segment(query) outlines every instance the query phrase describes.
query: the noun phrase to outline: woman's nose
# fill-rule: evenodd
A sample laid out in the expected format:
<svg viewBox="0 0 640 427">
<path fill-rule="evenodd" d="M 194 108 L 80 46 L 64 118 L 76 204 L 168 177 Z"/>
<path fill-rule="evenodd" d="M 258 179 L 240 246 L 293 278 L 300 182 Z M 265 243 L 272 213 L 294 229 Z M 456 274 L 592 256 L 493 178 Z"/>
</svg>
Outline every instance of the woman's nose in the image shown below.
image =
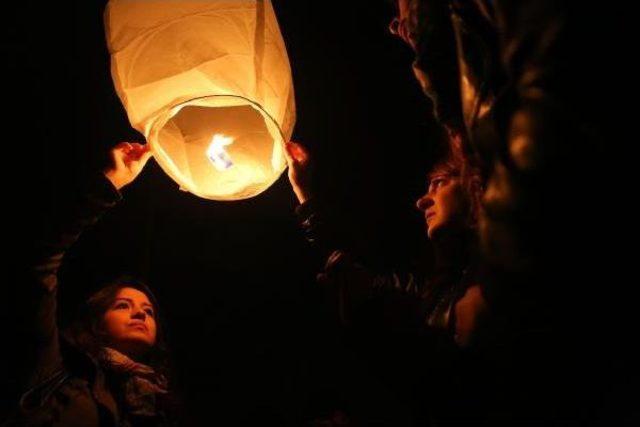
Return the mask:
<svg viewBox="0 0 640 427">
<path fill-rule="evenodd" d="M 420 198 L 416 201 L 416 205 L 417 209 L 424 212 L 425 211 L 431 206 L 433 205 L 433 200 L 431 196 L 427 193 Z"/>
<path fill-rule="evenodd" d="M 132 318 L 136 319 L 140 319 L 144 320 L 145 319 L 147 314 L 145 312 L 142 308 L 134 308 L 134 310 L 131 316 Z"/>
</svg>

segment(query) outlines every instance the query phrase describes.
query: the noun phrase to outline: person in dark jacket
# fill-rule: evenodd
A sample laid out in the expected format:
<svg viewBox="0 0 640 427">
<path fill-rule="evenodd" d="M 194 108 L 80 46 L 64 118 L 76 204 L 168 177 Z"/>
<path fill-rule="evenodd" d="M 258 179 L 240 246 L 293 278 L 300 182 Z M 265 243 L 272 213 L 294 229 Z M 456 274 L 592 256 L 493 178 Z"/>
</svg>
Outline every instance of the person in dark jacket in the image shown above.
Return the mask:
<svg viewBox="0 0 640 427">
<path fill-rule="evenodd" d="M 385 273 L 378 272 L 350 248 L 341 246 L 339 232 L 328 207 L 310 193 L 310 176 L 311 162 L 308 152 L 302 145 L 292 142 L 287 145 L 290 183 L 300 204 L 296 211 L 307 239 L 327 257 L 324 267 L 318 277 L 330 309 L 343 326 L 373 343 L 375 351 L 364 351 L 386 383 L 409 404 L 410 417 L 416 424 L 481 418 L 470 397 L 470 381 L 474 382 L 460 363 L 473 352 L 474 342 L 488 308 L 482 290 L 481 271 L 475 260 L 478 211 L 482 189 L 478 170 L 465 158 L 458 141 L 451 141 L 429 172 L 427 191 L 415 204 L 424 215 L 427 234 L 434 247 L 435 260 L 433 269 Z"/>
<path fill-rule="evenodd" d="M 480 171 L 469 162 L 464 154 L 459 141 L 450 141 L 427 175 L 428 187 L 426 193 L 417 200 L 416 207 L 425 215 L 425 231 L 434 248 L 435 260 L 433 271 L 421 273 L 422 277 L 411 274 L 401 276 L 392 274 L 386 277 L 370 277 L 363 290 L 354 284 L 347 284 L 345 299 L 352 290 L 356 301 L 365 295 L 354 295 L 360 292 L 380 291 L 394 289 L 414 295 L 419 299 L 435 301 L 435 293 L 428 297 L 422 293 L 434 292 L 438 287 L 435 283 L 439 276 L 459 276 L 464 273 L 470 275 L 475 263 L 474 253 L 476 248 L 477 225 L 482 191 Z M 289 168 L 289 178 L 294 192 L 300 204 L 296 210 L 308 241 L 321 248 L 327 256 L 324 273 L 319 277 L 326 278 L 343 262 L 350 263 L 355 262 L 354 255 L 348 249 L 340 247 L 336 224 L 332 224 L 328 208 L 311 195 L 309 172 L 311 166 L 308 151 L 300 144 L 291 142 L 286 145 Z M 456 334 L 452 313 L 456 301 L 465 293 L 467 284 L 461 285 L 465 280 L 449 278 L 445 286 L 455 286 L 439 296 L 447 300 L 442 305 L 436 304 L 429 308 L 421 307 L 417 321 L 434 327 L 451 328 L 452 336 L 461 336 L 461 344 L 471 338 L 460 331 Z M 348 301 L 343 301 L 339 304 L 345 311 L 341 312 L 342 320 L 348 323 Z M 428 284 L 420 283 L 423 278 Z"/>
<path fill-rule="evenodd" d="M 630 79 L 624 76 L 630 65 L 631 38 L 621 37 L 618 28 L 627 28 L 622 10 L 593 3 L 547 0 L 396 0 L 397 14 L 389 28 L 400 37 L 416 52 L 413 68 L 441 123 L 463 140 L 467 151 L 482 163 L 485 190 L 478 223 L 483 259 L 491 271 L 485 290 L 493 311 L 508 325 L 496 338 L 496 389 L 503 389 L 502 415 L 511 422 L 568 422 L 583 423 L 625 417 L 629 410 L 620 406 L 628 394 L 620 384 L 636 370 L 629 349 L 614 352 L 633 330 L 632 309 L 619 300 L 616 292 L 602 291 L 602 286 L 618 283 L 631 275 L 626 266 L 631 265 L 615 236 L 626 234 L 634 220 L 627 217 L 625 207 L 595 207 L 585 203 L 598 194 L 622 204 L 631 192 L 625 174 L 634 169 L 619 159 L 620 146 L 613 141 L 626 141 L 632 119 L 624 101 Z M 616 176 L 619 185 L 609 186 L 606 176 Z"/>
<path fill-rule="evenodd" d="M 166 355 L 157 301 L 148 287 L 136 279 L 124 277 L 110 283 L 91 295 L 82 306 L 77 319 L 64 331 L 59 330 L 57 316 L 58 271 L 64 258 L 64 254 L 86 228 L 96 222 L 102 213 L 121 200 L 120 190 L 135 179 L 151 156 L 148 147 L 137 143 L 121 143 L 111 151 L 112 163 L 92 184 L 66 221 L 53 233 L 39 242 L 29 279 L 22 290 L 28 301 L 27 305 L 31 343 L 26 359 L 34 363 L 28 389 L 20 400 L 20 411 L 9 424 L 37 426 L 43 425 L 77 426 L 138 426 L 167 425 L 168 421 L 169 396 L 166 367 Z"/>
</svg>

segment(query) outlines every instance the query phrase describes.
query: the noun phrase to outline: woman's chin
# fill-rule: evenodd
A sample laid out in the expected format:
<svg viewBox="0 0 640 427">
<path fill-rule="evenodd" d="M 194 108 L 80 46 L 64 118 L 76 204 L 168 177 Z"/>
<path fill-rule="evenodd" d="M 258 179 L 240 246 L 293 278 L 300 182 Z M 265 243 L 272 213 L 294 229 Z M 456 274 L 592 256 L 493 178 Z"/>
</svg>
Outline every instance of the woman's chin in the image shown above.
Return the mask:
<svg viewBox="0 0 640 427">
<path fill-rule="evenodd" d="M 150 350 L 153 345 L 149 338 L 144 335 L 140 334 L 131 334 L 122 339 L 118 342 L 113 344 L 113 348 L 119 351 L 132 357 L 139 357 L 145 355 Z"/>
</svg>

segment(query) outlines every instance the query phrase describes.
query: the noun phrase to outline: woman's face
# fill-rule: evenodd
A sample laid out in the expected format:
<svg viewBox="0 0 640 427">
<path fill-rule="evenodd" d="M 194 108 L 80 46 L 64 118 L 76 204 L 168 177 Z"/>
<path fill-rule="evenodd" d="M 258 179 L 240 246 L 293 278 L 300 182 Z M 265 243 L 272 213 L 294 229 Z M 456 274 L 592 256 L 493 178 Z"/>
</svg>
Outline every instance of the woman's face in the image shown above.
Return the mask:
<svg viewBox="0 0 640 427">
<path fill-rule="evenodd" d="M 429 183 L 427 192 L 416 202 L 417 208 L 424 213 L 428 237 L 433 240 L 436 240 L 446 236 L 449 233 L 461 230 L 467 227 L 467 220 L 469 209 L 469 205 L 459 176 L 443 170 L 441 171 L 435 170 L 429 176 Z"/>
<path fill-rule="evenodd" d="M 143 354 L 155 344 L 156 340 L 157 326 L 155 316 L 155 309 L 146 294 L 135 288 L 123 287 L 118 291 L 113 302 L 104 314 L 102 326 L 103 331 L 106 335 L 110 346 L 117 350 L 132 356 L 138 356 Z"/>
</svg>

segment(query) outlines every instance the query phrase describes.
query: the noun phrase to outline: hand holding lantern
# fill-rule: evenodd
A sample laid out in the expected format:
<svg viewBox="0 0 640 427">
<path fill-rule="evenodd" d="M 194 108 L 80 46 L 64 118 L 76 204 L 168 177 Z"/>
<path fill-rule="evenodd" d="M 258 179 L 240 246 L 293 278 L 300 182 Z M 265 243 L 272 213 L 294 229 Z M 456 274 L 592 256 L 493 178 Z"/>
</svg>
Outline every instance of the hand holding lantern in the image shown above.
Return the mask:
<svg viewBox="0 0 640 427">
<path fill-rule="evenodd" d="M 137 143 L 122 142 L 111 150 L 111 165 L 104 170 L 105 175 L 118 190 L 132 182 L 140 173 L 152 155 L 152 153 L 148 145 Z"/>
<path fill-rule="evenodd" d="M 286 158 L 288 166 L 288 177 L 294 192 L 300 204 L 305 202 L 311 198 L 311 181 L 312 163 L 308 152 L 301 144 L 294 142 L 288 142 L 285 147 Z"/>
</svg>

